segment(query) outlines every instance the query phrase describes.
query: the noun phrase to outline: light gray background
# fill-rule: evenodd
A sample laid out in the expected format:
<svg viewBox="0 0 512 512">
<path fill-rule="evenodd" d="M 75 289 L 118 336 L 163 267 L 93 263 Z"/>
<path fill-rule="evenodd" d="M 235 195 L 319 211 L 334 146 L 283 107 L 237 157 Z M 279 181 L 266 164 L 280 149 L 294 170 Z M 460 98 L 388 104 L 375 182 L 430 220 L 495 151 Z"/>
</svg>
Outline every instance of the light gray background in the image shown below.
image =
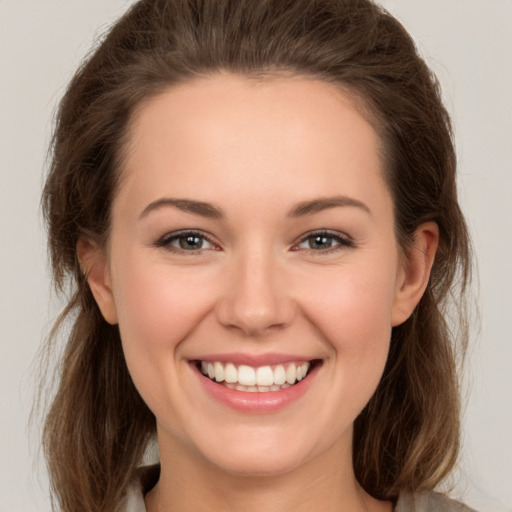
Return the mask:
<svg viewBox="0 0 512 512">
<path fill-rule="evenodd" d="M 478 257 L 480 278 L 481 330 L 474 329 L 468 368 L 468 379 L 471 383 L 464 424 L 464 447 L 461 468 L 454 493 L 483 512 L 512 510 L 512 324 L 512 171 L 512 0 L 382 0 L 382 4 L 398 17 L 414 36 L 423 54 L 441 80 L 447 105 L 453 116 L 460 164 L 460 193 L 472 232 Z M 49 510 L 45 474 L 34 461 L 38 444 L 37 426 L 29 440 L 27 426 L 34 390 L 32 361 L 57 309 L 50 299 L 44 237 L 39 212 L 39 201 L 45 156 L 54 107 L 72 73 L 89 49 L 93 39 L 131 3 L 123 0 L 0 0 L 0 270 L 1 274 L 0 313 L 0 511 L 21 512 Z"/>
</svg>

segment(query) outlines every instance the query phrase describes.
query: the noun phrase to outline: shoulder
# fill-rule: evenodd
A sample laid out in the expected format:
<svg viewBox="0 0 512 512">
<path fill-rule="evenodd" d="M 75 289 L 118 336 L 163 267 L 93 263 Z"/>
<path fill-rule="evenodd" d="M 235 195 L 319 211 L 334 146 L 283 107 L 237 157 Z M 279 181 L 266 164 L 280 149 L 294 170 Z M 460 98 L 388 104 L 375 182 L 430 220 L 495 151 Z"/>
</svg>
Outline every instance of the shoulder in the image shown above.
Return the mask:
<svg viewBox="0 0 512 512">
<path fill-rule="evenodd" d="M 122 503 L 119 508 L 119 512 L 146 512 L 144 500 L 144 494 L 150 490 L 155 485 L 158 480 L 160 471 L 160 466 L 158 465 L 140 467 L 135 473 L 128 487 Z"/>
<path fill-rule="evenodd" d="M 132 482 L 126 493 L 122 503 L 119 509 L 119 512 L 146 512 L 143 493 L 140 485 L 135 482 Z"/>
<path fill-rule="evenodd" d="M 476 512 L 475 510 L 444 495 L 434 492 L 421 492 L 415 493 L 401 492 L 396 505 L 395 512 Z M 144 501 L 144 493 L 151 489 L 158 479 L 160 469 L 158 465 L 139 468 L 133 478 L 128 488 L 119 512 L 146 512 Z"/>
<path fill-rule="evenodd" d="M 441 494 L 434 492 L 428 492 L 410 493 L 404 492 L 400 494 L 396 507 L 395 512 L 477 512 L 461 503 Z"/>
</svg>

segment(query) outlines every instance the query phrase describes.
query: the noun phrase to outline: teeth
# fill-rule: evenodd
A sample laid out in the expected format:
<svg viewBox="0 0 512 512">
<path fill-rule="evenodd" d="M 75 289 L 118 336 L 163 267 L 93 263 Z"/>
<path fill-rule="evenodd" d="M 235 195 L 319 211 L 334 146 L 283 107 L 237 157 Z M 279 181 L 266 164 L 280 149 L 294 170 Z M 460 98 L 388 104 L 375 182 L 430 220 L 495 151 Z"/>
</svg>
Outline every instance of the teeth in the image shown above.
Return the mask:
<svg viewBox="0 0 512 512">
<path fill-rule="evenodd" d="M 238 369 L 238 380 L 239 384 L 246 386 L 254 386 L 256 383 L 256 373 L 253 367 L 242 365 Z"/>
<path fill-rule="evenodd" d="M 224 376 L 225 380 L 227 383 L 231 383 L 233 384 L 238 382 L 238 373 L 236 368 L 234 364 L 230 363 L 229 363 L 225 366 L 224 371 Z"/>
<path fill-rule="evenodd" d="M 224 381 L 224 369 L 223 365 L 219 362 L 215 362 L 214 365 L 215 381 L 220 382 Z"/>
<path fill-rule="evenodd" d="M 295 383 L 296 379 L 296 367 L 293 365 L 289 365 L 286 371 L 286 382 L 291 385 Z"/>
<path fill-rule="evenodd" d="M 256 370 L 256 381 L 258 386 L 270 386 L 274 384 L 274 373 L 269 365 L 268 366 L 260 367 Z"/>
<path fill-rule="evenodd" d="M 305 363 L 297 367 L 296 376 L 297 380 L 301 380 L 306 376 L 309 366 L 308 368 L 307 363 Z"/>
<path fill-rule="evenodd" d="M 223 383 L 223 385 L 229 388 L 247 392 L 262 392 L 277 391 L 291 386 L 302 380 L 307 374 L 310 367 L 310 362 L 296 363 L 288 363 L 287 365 L 265 366 L 256 368 L 246 365 L 241 365 L 237 368 L 233 363 L 211 362 L 201 361 L 200 366 L 202 373 L 218 383 Z"/>
<path fill-rule="evenodd" d="M 278 365 L 274 370 L 274 384 L 280 386 L 278 385 L 283 385 L 286 381 L 286 370 L 285 370 L 283 365 Z"/>
</svg>

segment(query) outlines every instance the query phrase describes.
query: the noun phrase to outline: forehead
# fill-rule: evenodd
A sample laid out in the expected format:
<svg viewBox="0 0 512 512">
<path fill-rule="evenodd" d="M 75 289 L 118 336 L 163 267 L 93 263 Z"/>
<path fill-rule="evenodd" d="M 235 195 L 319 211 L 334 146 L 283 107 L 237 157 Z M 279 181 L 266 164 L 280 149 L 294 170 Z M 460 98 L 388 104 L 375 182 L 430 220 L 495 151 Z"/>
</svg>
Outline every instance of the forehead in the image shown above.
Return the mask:
<svg viewBox="0 0 512 512">
<path fill-rule="evenodd" d="M 348 96 L 328 83 L 297 77 L 278 77 L 261 81 L 225 74 L 191 81 L 173 87 L 141 104 L 130 125 L 120 196 L 130 191 L 134 199 L 149 203 L 158 193 L 209 201 L 217 197 L 241 197 L 249 190 L 256 191 L 260 198 L 285 197 L 299 201 L 309 193 L 327 197 L 334 194 L 369 195 L 382 194 L 384 187 L 379 136 Z"/>
</svg>

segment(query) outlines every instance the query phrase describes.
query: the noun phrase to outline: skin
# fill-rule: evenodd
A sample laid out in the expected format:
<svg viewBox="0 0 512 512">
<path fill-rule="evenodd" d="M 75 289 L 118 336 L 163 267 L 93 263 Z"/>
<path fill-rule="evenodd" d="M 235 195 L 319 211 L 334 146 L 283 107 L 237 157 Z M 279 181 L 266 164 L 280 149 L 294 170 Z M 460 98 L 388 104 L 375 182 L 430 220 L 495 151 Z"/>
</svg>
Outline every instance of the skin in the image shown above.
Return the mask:
<svg viewBox="0 0 512 512">
<path fill-rule="evenodd" d="M 424 224 L 416 231 L 416 248 L 402 255 L 394 235 L 393 202 L 383 177 L 378 135 L 346 96 L 330 85 L 296 77 L 255 81 L 224 73 L 179 85 L 143 103 L 131 124 L 121 185 L 113 204 L 111 234 L 106 249 L 84 239 L 78 245 L 78 255 L 88 273 L 90 286 L 107 322 L 119 324 L 127 364 L 138 390 L 156 417 L 162 469 L 159 483 L 146 497 L 147 511 L 259 510 L 390 511 L 393 504 L 374 500 L 360 488 L 352 469 L 352 424 L 377 387 L 388 355 L 391 329 L 407 319 L 425 291 L 439 235 L 435 223 Z M 204 390 L 189 360 L 219 353 L 267 354 L 284 353 L 323 361 L 304 396 L 276 412 L 260 414 L 235 411 L 211 398 Z M 207 236 L 200 251 L 180 249 L 178 238 L 162 246 L 162 237 L 180 230 L 193 230 Z M 212 217 L 167 204 L 147 206 L 163 198 L 186 199 L 212 204 L 221 215 Z M 359 203 L 328 205 L 306 214 L 290 215 L 301 203 L 334 197 Z M 329 230 L 326 246 L 312 247 L 310 234 Z"/>
</svg>

